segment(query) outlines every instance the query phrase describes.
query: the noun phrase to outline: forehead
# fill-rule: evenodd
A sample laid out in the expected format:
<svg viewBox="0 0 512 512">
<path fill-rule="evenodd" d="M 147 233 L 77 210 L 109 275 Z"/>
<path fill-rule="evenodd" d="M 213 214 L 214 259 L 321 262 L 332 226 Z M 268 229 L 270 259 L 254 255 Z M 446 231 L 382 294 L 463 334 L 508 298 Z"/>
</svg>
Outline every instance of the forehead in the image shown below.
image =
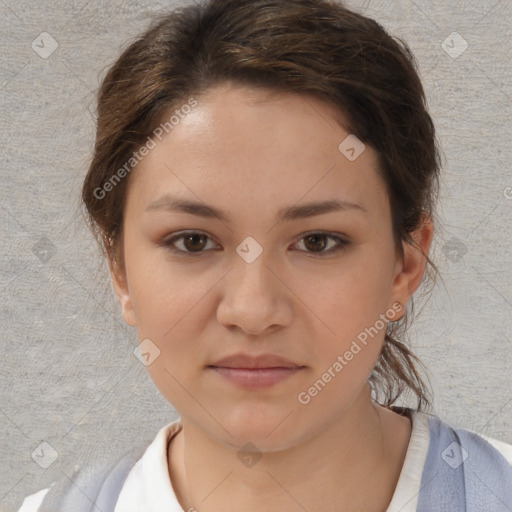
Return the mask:
<svg viewBox="0 0 512 512">
<path fill-rule="evenodd" d="M 341 125 L 342 115 L 330 104 L 310 95 L 278 92 L 230 84 L 224 84 L 196 97 L 197 105 L 188 113 L 180 117 L 179 123 L 141 161 L 133 173 L 129 196 L 132 201 L 155 201 L 164 191 L 213 204 L 221 200 L 223 204 L 253 204 L 257 211 L 278 203 L 282 206 L 305 199 L 310 200 L 325 199 L 327 195 L 354 202 L 385 208 L 387 199 L 384 184 L 378 171 L 378 158 L 374 149 L 361 143 Z"/>
</svg>

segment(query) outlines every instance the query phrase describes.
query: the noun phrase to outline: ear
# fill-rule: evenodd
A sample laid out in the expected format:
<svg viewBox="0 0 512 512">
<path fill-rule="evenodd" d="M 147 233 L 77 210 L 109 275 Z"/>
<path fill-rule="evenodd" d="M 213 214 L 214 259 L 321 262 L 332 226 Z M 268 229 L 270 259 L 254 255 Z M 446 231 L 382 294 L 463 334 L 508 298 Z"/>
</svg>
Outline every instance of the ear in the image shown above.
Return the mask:
<svg viewBox="0 0 512 512">
<path fill-rule="evenodd" d="M 136 325 L 136 321 L 127 281 L 125 270 L 120 268 L 116 263 L 109 262 L 110 266 L 111 278 L 114 289 L 120 303 L 124 320 L 129 325 L 135 327 Z"/>
<path fill-rule="evenodd" d="M 428 255 L 433 237 L 434 230 L 433 223 L 430 217 L 424 214 L 420 226 L 411 234 L 417 246 L 414 246 L 406 242 L 402 242 L 405 255 L 396 262 L 392 291 L 392 304 L 398 302 L 402 305 L 401 314 L 395 321 L 402 317 L 405 312 L 407 304 L 421 283 L 426 267 L 427 261 L 424 255 Z"/>
</svg>

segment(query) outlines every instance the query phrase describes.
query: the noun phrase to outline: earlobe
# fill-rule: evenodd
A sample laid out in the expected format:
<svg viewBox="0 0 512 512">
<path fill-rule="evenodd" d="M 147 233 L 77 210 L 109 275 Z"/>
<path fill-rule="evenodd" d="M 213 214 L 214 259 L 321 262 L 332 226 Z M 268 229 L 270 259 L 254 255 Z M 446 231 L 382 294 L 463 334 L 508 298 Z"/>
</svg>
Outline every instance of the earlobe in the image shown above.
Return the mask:
<svg viewBox="0 0 512 512">
<path fill-rule="evenodd" d="M 420 227 L 411 234 L 415 242 L 415 246 L 403 241 L 404 257 L 397 262 L 395 275 L 393 284 L 392 303 L 399 302 L 403 305 L 402 311 L 405 313 L 405 307 L 421 283 L 427 265 L 426 255 L 428 255 L 433 237 L 433 223 L 429 216 L 424 216 Z"/>
<path fill-rule="evenodd" d="M 136 323 L 133 307 L 125 274 L 122 270 L 118 269 L 116 265 L 110 265 L 112 284 L 121 306 L 123 318 L 128 325 L 135 327 Z"/>
</svg>

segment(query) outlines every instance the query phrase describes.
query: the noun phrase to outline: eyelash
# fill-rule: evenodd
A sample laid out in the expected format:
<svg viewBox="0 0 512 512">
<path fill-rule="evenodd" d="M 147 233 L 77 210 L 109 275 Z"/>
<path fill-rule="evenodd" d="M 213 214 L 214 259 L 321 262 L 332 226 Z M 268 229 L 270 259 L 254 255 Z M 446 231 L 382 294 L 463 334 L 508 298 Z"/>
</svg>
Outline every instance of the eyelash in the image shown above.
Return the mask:
<svg viewBox="0 0 512 512">
<path fill-rule="evenodd" d="M 319 231 L 314 231 L 303 234 L 299 240 L 299 242 L 308 237 L 308 236 L 317 235 L 336 241 L 338 245 L 330 249 L 317 252 L 307 251 L 303 251 L 314 257 L 323 257 L 323 255 L 328 255 L 339 252 L 349 246 L 350 242 L 340 237 L 335 233 Z M 212 239 L 205 234 L 197 231 L 188 231 L 173 236 L 163 241 L 161 244 L 171 251 L 181 256 L 190 256 L 195 257 L 201 255 L 208 251 L 202 250 L 195 252 L 179 249 L 172 245 L 177 241 L 192 235 L 206 235 L 207 241 Z"/>
</svg>

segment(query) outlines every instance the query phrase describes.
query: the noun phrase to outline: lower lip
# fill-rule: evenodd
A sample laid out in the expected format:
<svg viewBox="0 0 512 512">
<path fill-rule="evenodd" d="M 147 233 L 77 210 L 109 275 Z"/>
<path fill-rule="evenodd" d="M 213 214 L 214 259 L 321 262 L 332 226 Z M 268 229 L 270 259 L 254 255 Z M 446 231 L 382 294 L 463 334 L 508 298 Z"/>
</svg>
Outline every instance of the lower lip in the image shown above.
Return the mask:
<svg viewBox="0 0 512 512">
<path fill-rule="evenodd" d="M 287 379 L 302 370 L 305 367 L 289 367 L 267 368 L 247 369 L 239 368 L 217 367 L 213 366 L 209 368 L 239 386 L 249 389 L 256 389 L 269 387 Z"/>
</svg>

